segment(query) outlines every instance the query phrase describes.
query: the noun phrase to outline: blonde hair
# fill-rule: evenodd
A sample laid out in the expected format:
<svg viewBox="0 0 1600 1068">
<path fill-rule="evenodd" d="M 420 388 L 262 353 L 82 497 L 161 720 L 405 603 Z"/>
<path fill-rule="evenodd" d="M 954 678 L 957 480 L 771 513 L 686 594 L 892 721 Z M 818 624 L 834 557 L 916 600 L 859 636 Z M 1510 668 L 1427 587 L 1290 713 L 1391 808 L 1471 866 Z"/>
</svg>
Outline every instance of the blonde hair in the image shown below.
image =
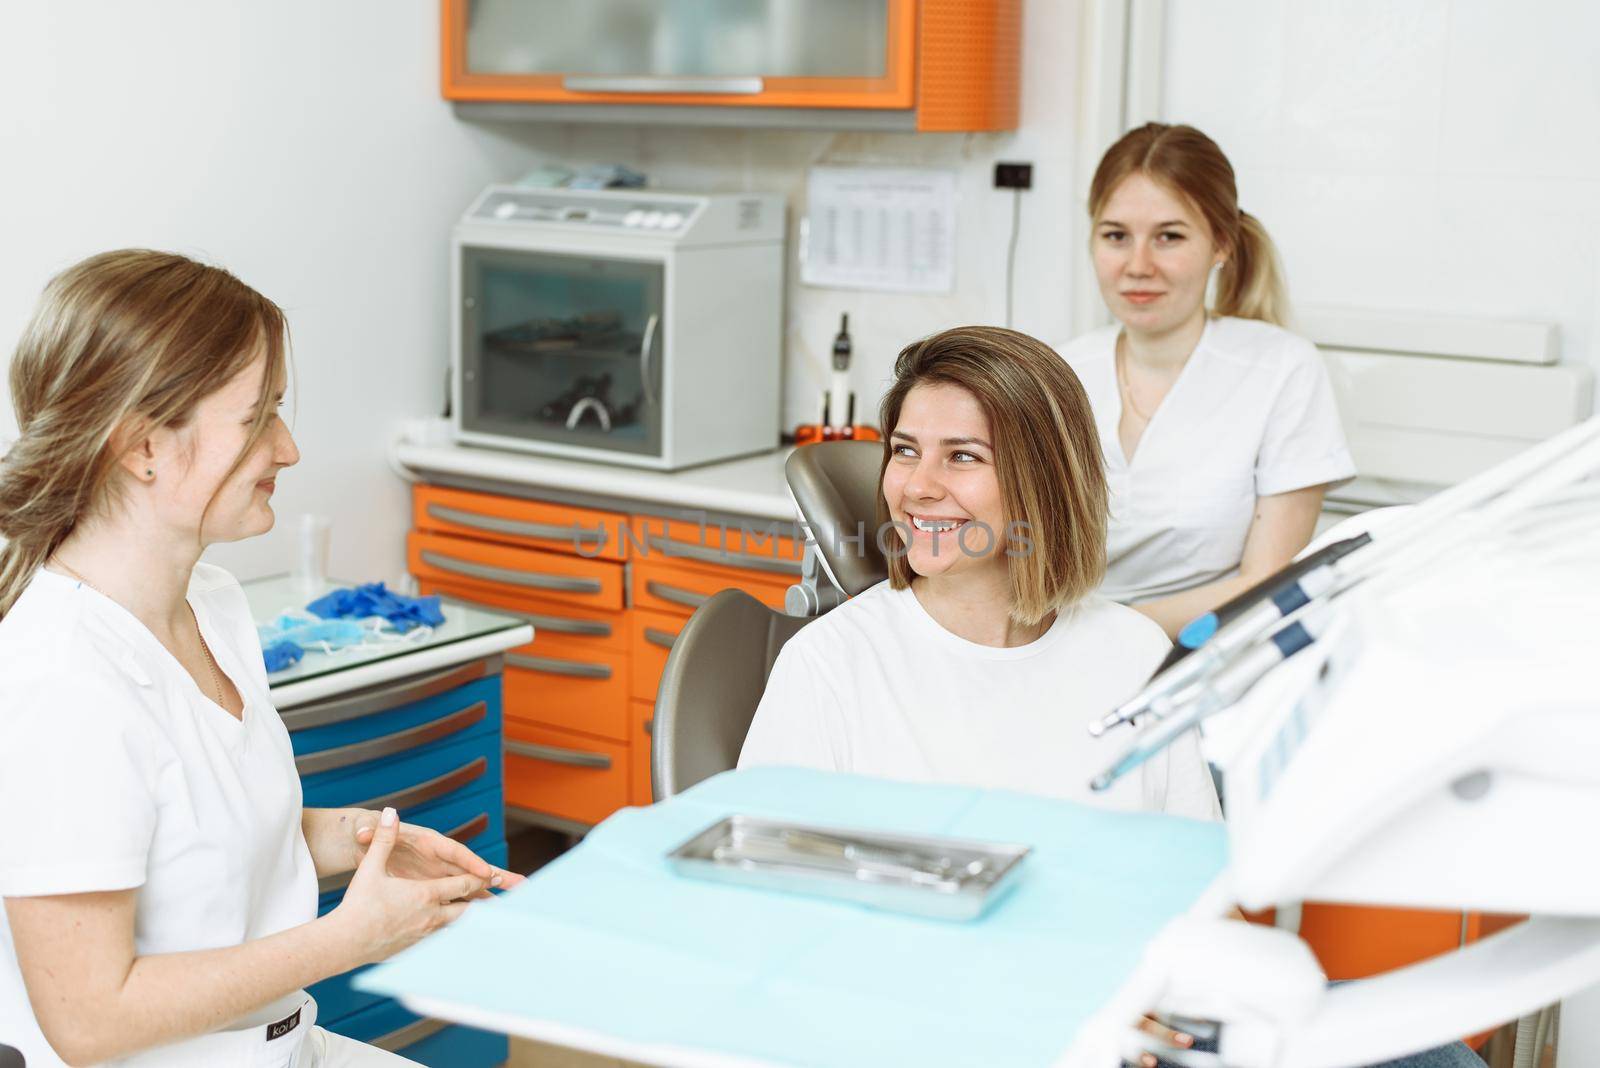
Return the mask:
<svg viewBox="0 0 1600 1068">
<path fill-rule="evenodd" d="M 882 401 L 879 418 L 886 439 L 879 484 L 893 454 L 891 439 L 907 395 L 920 384 L 950 384 L 964 389 L 976 399 L 988 419 L 1004 511 L 1013 618 L 1026 625 L 1037 624 L 1051 612 L 1074 603 L 1098 587 L 1105 572 L 1108 496 L 1100 443 L 1088 397 L 1069 365 L 1045 344 L 1020 332 L 993 327 L 972 326 L 947 330 L 904 348 L 896 361 L 893 384 Z M 904 590 L 914 576 L 904 552 L 888 552 L 890 586 Z M 877 504 L 880 531 L 889 521 L 887 503 L 880 492 Z"/>
<path fill-rule="evenodd" d="M 280 308 L 225 270 L 170 253 L 128 249 L 99 254 L 68 268 L 49 282 L 10 364 L 10 385 L 20 436 L 0 461 L 0 565 L 0 617 L 7 613 L 37 571 L 80 521 L 104 507 L 119 486 L 119 448 L 129 429 L 184 426 L 200 400 L 219 389 L 266 350 L 267 372 L 247 443 L 234 463 L 235 470 L 276 414 L 272 384 L 281 379 L 286 360 L 287 324 Z"/>
<path fill-rule="evenodd" d="M 1213 314 L 1255 319 L 1286 326 L 1289 316 L 1287 293 L 1275 246 L 1261 221 L 1239 209 L 1234 171 L 1219 146 L 1202 132 L 1190 126 L 1149 123 L 1127 133 L 1106 152 L 1096 170 L 1089 192 L 1090 218 L 1099 219 L 1112 193 L 1129 176 L 1142 173 L 1190 203 L 1204 217 L 1214 240 L 1228 255 L 1218 275 Z"/>
</svg>

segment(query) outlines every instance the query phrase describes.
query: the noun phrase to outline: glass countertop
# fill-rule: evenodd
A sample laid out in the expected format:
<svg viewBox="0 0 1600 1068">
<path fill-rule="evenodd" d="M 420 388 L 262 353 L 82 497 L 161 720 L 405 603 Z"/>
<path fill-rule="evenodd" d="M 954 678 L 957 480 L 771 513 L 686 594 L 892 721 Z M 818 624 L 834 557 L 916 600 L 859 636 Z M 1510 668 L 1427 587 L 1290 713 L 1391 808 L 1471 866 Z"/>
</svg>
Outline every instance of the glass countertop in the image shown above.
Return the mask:
<svg viewBox="0 0 1600 1068">
<path fill-rule="evenodd" d="M 274 686 L 323 676 L 343 670 L 526 625 L 525 621 L 514 616 L 467 606 L 445 598 L 440 602 L 446 621 L 424 636 L 349 647 L 329 653 L 308 649 L 300 662 L 268 675 L 269 685 Z M 258 626 L 269 624 L 285 611 L 304 611 L 307 603 L 333 590 L 354 587 L 360 583 L 328 582 L 316 595 L 307 596 L 294 578 L 286 575 L 248 581 L 242 584 L 254 620 Z"/>
</svg>

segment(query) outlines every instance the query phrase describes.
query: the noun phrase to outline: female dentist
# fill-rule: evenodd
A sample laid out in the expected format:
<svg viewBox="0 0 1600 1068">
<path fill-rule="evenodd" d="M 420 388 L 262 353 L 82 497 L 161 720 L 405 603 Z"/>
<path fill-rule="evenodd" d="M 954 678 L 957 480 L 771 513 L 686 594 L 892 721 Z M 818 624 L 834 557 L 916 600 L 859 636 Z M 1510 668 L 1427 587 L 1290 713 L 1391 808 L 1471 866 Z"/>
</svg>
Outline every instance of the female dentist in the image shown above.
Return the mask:
<svg viewBox="0 0 1600 1068">
<path fill-rule="evenodd" d="M 276 476 L 300 456 L 277 411 L 284 391 L 286 324 L 279 308 L 225 271 L 170 254 L 127 249 L 91 257 L 52 280 L 10 366 L 10 384 L 21 434 L 0 467 L 0 745 L 0 898 L 0 1041 L 20 1048 L 30 1068 L 67 1064 L 321 1068 L 411 1063 L 318 1029 L 306 985 L 398 951 L 461 914 L 466 900 L 519 881 L 434 831 L 398 823 L 394 811 L 304 809 L 287 733 L 270 702 L 260 648 L 242 591 L 228 573 L 198 560 L 205 546 L 269 531 Z M 355 870 L 339 907 L 317 917 L 317 878 Z"/>
<path fill-rule="evenodd" d="M 1172 638 L 1187 623 L 1285 565 L 1310 541 L 1326 487 L 1354 476 L 1328 377 L 1313 344 L 1283 328 L 1287 302 L 1272 242 L 1258 220 L 1239 209 L 1232 166 L 1215 143 L 1193 127 L 1151 123 L 1130 132 L 1106 151 L 1089 190 L 1092 261 L 1101 293 L 1118 324 L 1082 336 L 1059 349 L 1088 391 L 1106 460 L 1111 500 L 1105 596 L 1131 605 L 1155 620 Z M 1216 303 L 1208 313 L 1205 296 L 1215 271 Z"/>
</svg>

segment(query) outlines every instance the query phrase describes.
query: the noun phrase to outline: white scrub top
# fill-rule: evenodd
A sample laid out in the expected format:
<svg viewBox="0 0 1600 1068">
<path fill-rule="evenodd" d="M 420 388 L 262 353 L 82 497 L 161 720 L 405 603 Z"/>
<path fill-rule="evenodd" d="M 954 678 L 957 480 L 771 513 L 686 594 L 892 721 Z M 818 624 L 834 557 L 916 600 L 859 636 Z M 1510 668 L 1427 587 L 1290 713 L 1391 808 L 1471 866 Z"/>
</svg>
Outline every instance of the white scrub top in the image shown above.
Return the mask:
<svg viewBox="0 0 1600 1068">
<path fill-rule="evenodd" d="M 1350 479 L 1357 473 L 1346 444 L 1327 372 L 1312 342 L 1258 319 L 1210 318 L 1197 346 L 1143 432 L 1131 463 L 1124 455 L 1117 432 L 1122 413 L 1114 350 L 1120 327 L 1115 325 L 1087 334 L 1059 348 L 1089 394 L 1105 458 L 1110 500 L 1107 574 L 1100 592 L 1113 600 L 1131 604 L 1159 598 L 1237 574 L 1257 498 Z"/>
<path fill-rule="evenodd" d="M 201 563 L 193 574 L 187 597 L 214 657 L 245 699 L 242 721 L 215 704 L 150 632 L 122 606 L 75 580 L 42 569 L 0 623 L 0 844 L 0 897 L 37 896 L 136 888 L 135 951 L 140 956 L 231 946 L 308 922 L 317 914 L 317 881 L 301 825 L 302 795 L 287 732 L 270 702 L 260 649 L 243 591 L 226 571 Z M 260 1067 L 307 1063 L 299 1053 L 315 1020 L 315 1007 L 302 990 L 214 1034 L 159 1048 L 113 1063 L 132 1066 L 246 1065 Z M 20 973 L 9 926 L 0 912 L 0 1041 L 21 1048 L 29 1068 L 53 1068 L 62 1064 L 37 1028 Z"/>
<path fill-rule="evenodd" d="M 739 766 L 786 765 L 856 773 L 898 780 L 1014 790 L 1122 811 L 1150 811 L 1210 820 L 1220 816 L 1213 783 L 1192 730 L 1106 792 L 1092 792 L 1088 782 L 1122 755 L 1125 739 L 1092 739 L 1085 725 L 1133 695 L 1172 648 L 1159 626 L 1130 608 L 1094 596 L 1058 613 L 1049 630 L 1028 645 L 1004 648 L 981 645 L 952 634 L 930 616 L 910 589 L 895 590 L 884 580 L 799 630 L 781 649 L 740 754 Z"/>
</svg>

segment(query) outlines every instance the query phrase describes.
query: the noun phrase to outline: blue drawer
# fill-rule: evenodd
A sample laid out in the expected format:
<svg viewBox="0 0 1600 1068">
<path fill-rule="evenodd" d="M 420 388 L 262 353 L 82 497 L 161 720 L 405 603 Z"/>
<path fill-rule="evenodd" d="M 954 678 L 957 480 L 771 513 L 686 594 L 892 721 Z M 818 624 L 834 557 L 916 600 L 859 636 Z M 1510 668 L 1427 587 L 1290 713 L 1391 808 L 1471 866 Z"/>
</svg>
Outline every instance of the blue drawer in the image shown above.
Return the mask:
<svg viewBox="0 0 1600 1068">
<path fill-rule="evenodd" d="M 399 1038 L 405 1028 L 417 1028 L 418 1039 L 393 1051 L 399 1055 L 432 1068 L 495 1068 L 509 1058 L 509 1044 L 506 1036 L 453 1025 L 436 1031 L 432 1023 L 422 1023 L 420 1018 L 393 1001 L 386 1000 L 330 1026 L 324 1024 L 328 1030 L 362 1041 Z"/>
<path fill-rule="evenodd" d="M 501 675 L 495 674 L 418 701 L 323 726 L 291 731 L 292 748 L 297 757 L 364 742 L 415 728 L 467 707 L 478 700 L 499 704 L 501 691 Z"/>
<path fill-rule="evenodd" d="M 360 806 L 374 808 L 391 805 L 400 810 L 403 816 L 458 790 L 500 789 L 503 781 L 503 760 L 498 697 L 482 709 L 482 718 L 470 726 L 445 737 L 384 758 L 301 777 L 305 805 L 309 807 Z"/>
<path fill-rule="evenodd" d="M 359 1036 L 333 1024 L 380 1003 L 394 1004 L 383 996 L 356 990 L 351 985 L 354 977 L 372 966 L 367 965 L 309 986 L 308 991 L 318 1002 L 318 1024 L 340 1033 L 365 1039 L 387 1032 L 380 1031 L 368 1036 Z M 504 868 L 508 858 L 508 847 L 502 837 L 481 848 L 474 845 L 475 851 L 492 865 Z M 320 912 L 324 912 L 336 905 L 342 896 L 341 891 L 325 896 Z M 498 798 L 497 792 L 485 796 Z"/>
</svg>

